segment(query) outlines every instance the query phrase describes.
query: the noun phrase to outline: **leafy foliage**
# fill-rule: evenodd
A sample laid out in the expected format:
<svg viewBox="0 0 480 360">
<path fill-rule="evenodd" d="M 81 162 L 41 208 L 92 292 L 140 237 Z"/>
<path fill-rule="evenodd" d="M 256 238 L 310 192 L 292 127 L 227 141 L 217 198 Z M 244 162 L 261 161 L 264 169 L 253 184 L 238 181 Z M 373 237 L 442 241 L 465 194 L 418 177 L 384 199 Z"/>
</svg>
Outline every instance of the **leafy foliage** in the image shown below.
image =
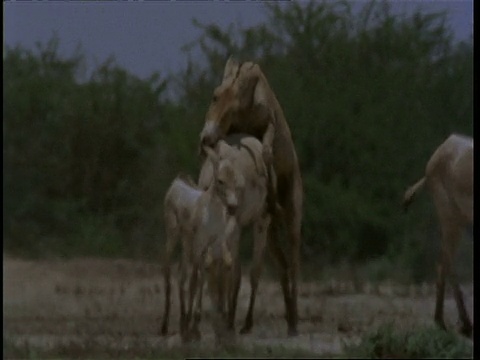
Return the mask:
<svg viewBox="0 0 480 360">
<path fill-rule="evenodd" d="M 88 338 L 83 341 L 71 341 L 56 347 L 44 349 L 26 342 L 17 344 L 9 338 L 4 336 L 4 358 L 36 359 L 43 358 L 59 358 L 108 359 L 167 359 L 172 360 L 190 358 L 224 358 L 229 359 L 258 357 L 286 359 L 291 358 L 332 358 L 329 354 L 321 355 L 299 348 L 295 349 L 277 345 L 271 346 L 252 345 L 248 346 L 236 345 L 229 345 L 213 347 L 203 346 L 196 344 L 186 344 L 169 347 L 162 345 L 154 347 L 140 338 L 134 342 L 133 346 L 126 347 L 119 347 L 112 339 L 111 343 L 100 342 L 95 338 Z"/>
<path fill-rule="evenodd" d="M 445 14 L 428 14 L 396 15 L 391 12 L 388 2 L 368 2 L 358 15 L 354 14 L 349 2 L 311 2 L 305 3 L 292 3 L 287 6 L 269 2 L 266 7 L 270 22 L 256 27 L 241 29 L 232 27 L 223 31 L 214 25 L 197 24 L 205 31 L 199 42 L 207 61 L 201 79 L 219 79 L 226 58 L 232 53 L 241 59 L 253 59 L 261 65 L 283 108 L 292 133 L 301 166 L 305 195 L 303 230 L 305 259 L 317 259 L 319 264 L 335 263 L 342 259 L 361 262 L 382 255 L 427 263 L 431 257 L 425 249 L 431 247 L 424 235 L 432 226 L 431 206 L 428 201 L 413 208 L 411 217 L 401 216 L 400 201 L 406 187 L 422 175 L 425 165 L 433 150 L 453 131 L 472 135 L 472 43 L 453 44 L 450 29 L 446 27 Z M 213 86 L 203 87 L 207 84 L 199 80 L 194 88 L 204 88 L 199 93 L 211 93 Z M 181 102 L 194 104 L 196 100 L 186 93 Z"/>
<path fill-rule="evenodd" d="M 139 248 L 139 243 L 132 244 L 132 236 L 140 229 L 158 228 L 162 200 L 161 183 L 168 181 L 168 172 L 155 170 L 168 155 L 160 146 L 162 137 L 163 114 L 176 108 L 159 100 L 166 86 L 155 74 L 149 80 L 140 80 L 119 67 L 110 59 L 100 66 L 86 83 L 78 83 L 74 77 L 83 57 L 61 60 L 58 54 L 58 41 L 54 38 L 45 48 L 39 47 L 38 54 L 21 49 L 9 49 L 4 60 L 4 134 L 4 182 L 5 200 L 7 247 L 16 247 L 38 255 L 47 251 L 66 253 L 114 255 L 122 248 L 128 251 Z M 124 237 L 118 235 L 122 232 L 130 235 L 130 240 Z"/>
<path fill-rule="evenodd" d="M 374 331 L 363 336 L 359 344 L 345 346 L 345 352 L 349 357 L 358 358 L 371 358 L 375 359 L 390 358 L 416 359 L 421 358 L 473 358 L 473 346 L 457 334 L 445 331 L 436 327 L 422 327 L 418 329 L 407 331 L 396 330 L 392 323 L 387 323 L 382 325 Z"/>
</svg>

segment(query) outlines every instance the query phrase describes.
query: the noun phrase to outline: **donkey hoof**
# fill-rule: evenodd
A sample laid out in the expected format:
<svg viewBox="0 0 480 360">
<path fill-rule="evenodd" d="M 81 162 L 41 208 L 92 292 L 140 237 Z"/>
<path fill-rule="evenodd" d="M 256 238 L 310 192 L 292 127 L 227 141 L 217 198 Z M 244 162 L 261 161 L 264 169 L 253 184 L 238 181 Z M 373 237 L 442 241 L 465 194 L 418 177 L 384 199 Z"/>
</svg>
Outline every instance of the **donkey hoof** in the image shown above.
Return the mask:
<svg viewBox="0 0 480 360">
<path fill-rule="evenodd" d="M 445 331 L 447 330 L 446 326 L 443 320 L 435 320 L 436 325 L 441 329 Z"/>
<path fill-rule="evenodd" d="M 473 329 L 472 325 L 468 325 L 470 324 L 461 326 L 460 331 L 460 333 L 468 338 L 470 338 L 472 337 Z"/>
<path fill-rule="evenodd" d="M 200 341 L 201 339 L 201 334 L 199 330 L 197 329 L 195 330 L 193 330 L 191 336 L 192 340 L 196 341 Z"/>
<path fill-rule="evenodd" d="M 298 329 L 297 331 L 296 327 L 294 328 L 289 328 L 288 331 L 288 335 L 289 337 L 293 337 L 298 336 Z"/>
<path fill-rule="evenodd" d="M 245 326 L 240 330 L 240 334 L 250 334 L 251 332 L 251 326 Z"/>
<path fill-rule="evenodd" d="M 164 336 L 168 335 L 168 328 L 166 326 L 162 326 L 161 331 L 160 329 L 159 334 L 160 336 Z"/>
</svg>

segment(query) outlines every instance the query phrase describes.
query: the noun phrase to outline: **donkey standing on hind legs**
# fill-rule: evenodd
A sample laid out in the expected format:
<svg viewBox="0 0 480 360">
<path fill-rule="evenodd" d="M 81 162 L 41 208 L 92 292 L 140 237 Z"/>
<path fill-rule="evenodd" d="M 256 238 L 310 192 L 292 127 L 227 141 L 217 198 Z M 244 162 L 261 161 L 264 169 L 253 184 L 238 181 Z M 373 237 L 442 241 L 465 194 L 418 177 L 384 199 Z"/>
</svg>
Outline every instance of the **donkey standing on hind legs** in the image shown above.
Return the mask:
<svg viewBox="0 0 480 360">
<path fill-rule="evenodd" d="M 205 124 L 200 136 L 201 150 L 205 146 L 214 146 L 218 140 L 232 133 L 243 133 L 251 135 L 262 141 L 264 157 L 268 167 L 272 166 L 276 177 L 276 184 L 272 184 L 273 176 L 269 177 L 269 204 L 277 203 L 283 211 L 277 211 L 275 206 L 268 206 L 272 221 L 268 229 L 269 246 L 278 263 L 281 272 L 280 276 L 286 311 L 286 317 L 289 335 L 297 335 L 298 312 L 297 307 L 297 284 L 299 271 L 303 190 L 300 168 L 290 130 L 281 107 L 258 64 L 250 62 L 238 63 L 230 57 L 226 64 L 222 82 L 214 91 L 213 97 L 205 118 Z M 286 223 L 287 238 L 290 245 L 288 261 L 280 245 L 277 228 L 282 223 Z M 250 332 L 251 325 L 243 331 Z"/>
<path fill-rule="evenodd" d="M 453 266 L 454 257 L 465 226 L 473 224 L 473 139 L 462 135 L 452 134 L 435 151 L 426 166 L 425 176 L 412 186 L 405 192 L 403 204 L 406 211 L 416 192 L 426 184 L 433 198 L 439 221 L 442 235 L 441 246 L 441 252 L 438 266 L 436 304 L 434 319 L 441 328 L 446 329 L 443 317 L 443 311 L 445 284 L 445 278 L 450 275 L 454 296 L 462 325 L 461 332 L 467 336 L 471 336 L 473 327 L 465 308 L 463 297 Z"/>
</svg>

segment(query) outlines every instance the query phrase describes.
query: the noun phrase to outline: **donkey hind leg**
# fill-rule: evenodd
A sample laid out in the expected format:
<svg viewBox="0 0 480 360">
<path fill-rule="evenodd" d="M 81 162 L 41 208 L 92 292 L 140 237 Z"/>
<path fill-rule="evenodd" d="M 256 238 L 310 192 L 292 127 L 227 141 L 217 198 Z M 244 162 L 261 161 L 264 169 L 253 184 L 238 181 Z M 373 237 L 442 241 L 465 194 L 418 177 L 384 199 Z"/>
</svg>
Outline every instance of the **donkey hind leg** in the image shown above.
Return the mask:
<svg viewBox="0 0 480 360">
<path fill-rule="evenodd" d="M 451 281 L 459 317 L 461 324 L 460 333 L 467 337 L 472 337 L 473 327 L 465 306 L 464 301 L 463 294 L 457 279 L 456 272 L 452 266 L 451 275 Z"/>
<path fill-rule="evenodd" d="M 298 307 L 297 303 L 298 295 L 298 291 L 297 287 L 300 268 L 301 225 L 303 195 L 301 191 L 301 187 L 293 185 L 291 189 L 291 196 L 287 197 L 287 203 L 284 209 L 285 213 L 287 239 L 290 246 L 289 276 L 290 286 L 290 307 L 289 311 L 290 315 L 287 319 L 288 325 L 288 336 L 294 336 L 298 335 L 297 324 L 298 326 Z"/>
<path fill-rule="evenodd" d="M 437 289 L 435 310 L 434 317 L 435 321 L 440 328 L 446 329 L 443 315 L 445 288 L 446 277 L 450 278 L 450 274 L 452 273 L 453 258 L 461 235 L 460 229 L 445 222 L 441 222 L 442 232 L 442 236 L 441 251 L 437 269 L 437 281 L 436 285 Z M 457 297 L 458 295 L 455 290 L 456 279 L 452 278 L 455 296 Z M 462 301 L 463 303 L 463 296 Z"/>
<path fill-rule="evenodd" d="M 280 274 L 280 280 L 285 306 L 285 316 L 287 321 L 287 325 L 291 323 L 291 315 L 290 311 L 291 307 L 291 297 L 289 281 L 288 263 L 284 253 L 279 242 L 280 240 L 278 230 L 278 220 L 274 215 L 268 229 L 268 245 L 271 253 L 276 261 L 278 270 Z"/>
<path fill-rule="evenodd" d="M 250 274 L 250 281 L 251 289 L 249 305 L 244 325 L 239 333 L 245 334 L 250 332 L 253 325 L 253 313 L 258 285 L 262 270 L 262 267 L 264 259 L 264 253 L 267 241 L 267 233 L 270 222 L 270 218 L 266 213 L 262 218 L 254 224 L 254 250 L 253 262 Z"/>
<path fill-rule="evenodd" d="M 459 284 L 454 264 L 455 260 L 455 255 L 457 251 L 458 246 L 458 242 L 462 236 L 460 231 L 455 241 L 457 242 L 453 242 L 451 246 L 451 262 L 450 279 L 457 308 L 459 319 L 461 323 L 460 333 L 461 333 L 467 337 L 471 337 L 473 329 L 473 327 L 465 306 L 463 293 Z"/>
</svg>

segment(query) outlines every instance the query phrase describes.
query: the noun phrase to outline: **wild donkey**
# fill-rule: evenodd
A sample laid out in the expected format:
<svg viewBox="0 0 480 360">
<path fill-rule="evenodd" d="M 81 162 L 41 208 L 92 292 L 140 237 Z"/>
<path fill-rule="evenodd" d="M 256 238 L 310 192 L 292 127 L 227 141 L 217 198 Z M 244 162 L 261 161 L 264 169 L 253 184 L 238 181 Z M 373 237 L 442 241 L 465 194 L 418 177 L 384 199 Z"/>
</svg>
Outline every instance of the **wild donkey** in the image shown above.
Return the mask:
<svg viewBox="0 0 480 360">
<path fill-rule="evenodd" d="M 298 319 L 297 300 L 297 284 L 299 272 L 303 191 L 300 169 L 290 130 L 280 105 L 259 66 L 251 62 L 239 63 L 230 58 L 226 64 L 222 83 L 214 91 L 212 101 L 205 117 L 205 124 L 200 136 L 201 150 L 206 146 L 214 146 L 218 140 L 232 133 L 243 133 L 251 135 L 263 142 L 265 162 L 272 165 L 277 178 L 276 185 L 272 176 L 269 181 L 269 211 L 272 216 L 272 223 L 269 229 L 269 245 L 279 264 L 281 275 L 280 275 L 286 310 L 286 317 L 289 335 L 296 335 Z M 285 223 L 290 247 L 289 251 L 290 257 L 288 261 L 280 245 L 277 229 L 280 223 Z M 277 202 L 282 211 L 277 211 Z"/>
<path fill-rule="evenodd" d="M 256 138 L 242 134 L 235 134 L 227 137 L 225 141 L 221 140 L 217 143 L 215 150 L 221 159 L 229 159 L 237 172 L 237 191 L 238 205 L 235 216 L 240 229 L 246 226 L 252 225 L 254 246 L 253 253 L 253 261 L 250 274 L 251 295 L 248 310 L 241 333 L 249 332 L 253 323 L 253 311 L 256 293 L 262 268 L 263 256 L 267 238 L 267 230 L 270 223 L 270 217 L 266 203 L 268 179 L 267 169 L 262 156 L 263 145 Z M 234 259 L 234 286 L 229 311 L 228 328 L 233 331 L 234 327 L 237 302 L 241 276 L 240 263 L 237 252 L 232 252 Z M 199 176 L 199 187 L 207 189 L 214 180 L 213 163 L 207 159 L 204 163 Z M 238 249 L 237 245 L 233 248 Z"/>
<path fill-rule="evenodd" d="M 426 165 L 425 176 L 412 186 L 405 192 L 403 204 L 406 211 L 416 192 L 426 184 L 433 198 L 435 205 L 441 229 L 442 236 L 441 251 L 438 267 L 436 303 L 434 318 L 437 324 L 445 329 L 443 316 L 444 292 L 445 288 L 445 277 L 451 274 L 451 281 L 454 291 L 454 295 L 462 326 L 461 332 L 467 336 L 471 335 L 473 328 L 464 304 L 463 295 L 458 283 L 452 264 L 465 225 L 473 224 L 473 138 L 452 133 L 436 150 Z"/>
<path fill-rule="evenodd" d="M 234 215 L 238 202 L 236 191 L 236 183 L 234 167 L 229 159 L 221 160 L 210 148 L 206 150 L 213 163 L 214 180 L 205 191 L 201 190 L 191 181 L 178 176 L 172 183 L 166 194 L 164 203 L 166 234 L 166 247 L 164 255 L 165 309 L 161 331 L 163 335 L 167 334 L 170 308 L 171 282 L 170 258 L 179 238 L 181 238 L 182 254 L 179 284 L 180 312 L 180 330 L 183 342 L 200 337 L 198 326 L 202 304 L 202 294 L 205 269 L 209 267 L 214 261 L 222 266 L 222 275 L 231 273 L 232 257 L 232 247 L 238 243 L 238 228 Z M 213 297 L 211 302 L 215 304 L 215 309 L 221 312 L 224 307 L 222 299 Z M 189 296 L 187 309 L 185 302 L 185 287 L 187 278 L 189 278 Z M 195 302 L 196 309 L 195 316 L 192 326 L 192 310 Z M 230 278 L 226 277 L 227 286 Z"/>
</svg>

